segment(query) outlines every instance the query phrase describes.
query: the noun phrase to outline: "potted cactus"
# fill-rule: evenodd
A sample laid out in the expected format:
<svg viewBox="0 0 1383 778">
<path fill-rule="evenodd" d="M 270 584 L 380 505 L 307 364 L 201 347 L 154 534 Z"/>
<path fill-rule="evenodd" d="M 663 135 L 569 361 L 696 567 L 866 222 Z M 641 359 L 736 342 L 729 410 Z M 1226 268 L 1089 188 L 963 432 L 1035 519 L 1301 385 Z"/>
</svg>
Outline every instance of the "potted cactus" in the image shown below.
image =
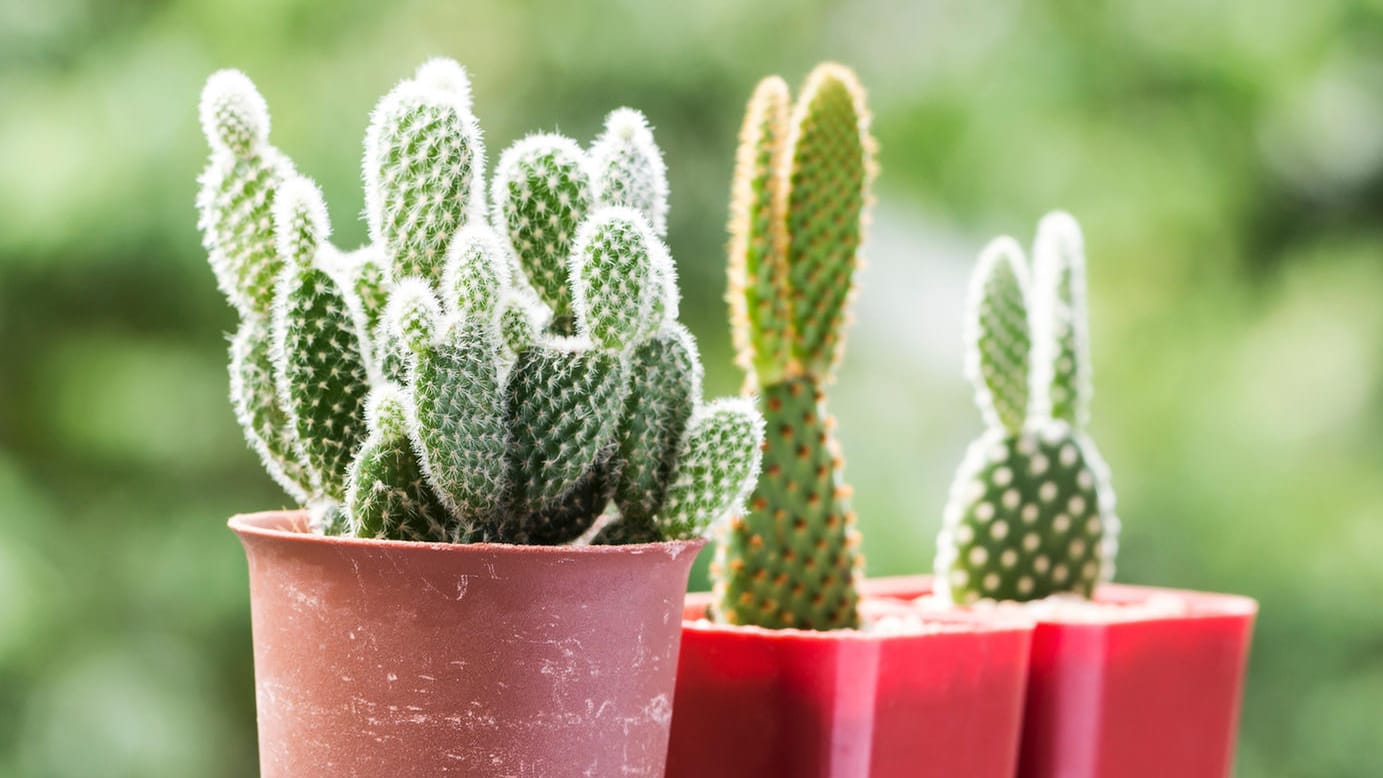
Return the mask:
<svg viewBox="0 0 1383 778">
<path fill-rule="evenodd" d="M 744 119 L 732 192 L 729 298 L 739 362 L 747 374 L 745 393 L 756 397 L 767 424 L 762 475 L 744 511 L 718 527 L 712 592 L 688 599 L 668 767 L 669 776 L 955 776 L 1007 778 L 1014 771 L 1031 623 L 1022 618 L 980 617 L 958 611 L 926 616 L 861 597 L 863 558 L 824 392 L 840 358 L 874 168 L 874 147 L 862 88 L 848 68 L 828 63 L 813 70 L 794 105 L 782 78 L 767 78 L 756 87 Z"/>
<path fill-rule="evenodd" d="M 701 400 L 701 367 L 692 336 L 678 323 L 674 266 L 662 241 L 667 187 L 661 156 L 640 113 L 616 110 L 590 150 L 557 135 L 531 136 L 505 152 L 487 191 L 484 152 L 464 70 L 450 60 L 433 60 L 382 98 L 370 120 L 363 163 L 370 245 L 348 253 L 331 246 L 326 208 L 318 189 L 269 143 L 266 104 L 246 77 L 230 70 L 210 77 L 200 110 L 212 151 L 199 198 L 203 235 L 218 282 L 243 319 L 231 347 L 231 397 L 249 444 L 301 510 L 232 517 L 249 559 L 261 768 L 264 776 L 501 774 L 546 775 L 660 775 L 664 765 L 678 644 L 677 618 L 691 563 L 708 526 L 740 505 L 757 473 L 763 420 L 745 399 Z"/>
<path fill-rule="evenodd" d="M 1119 525 L 1107 466 L 1087 433 L 1091 389 L 1082 234 L 1074 218 L 1058 211 L 1039 224 L 1030 271 L 1022 249 L 1012 238 L 997 238 L 982 253 L 973 277 L 966 323 L 967 367 L 987 429 L 971 446 L 955 478 L 938 541 L 934 582 L 935 598 L 956 608 L 1012 601 L 1037 621 L 1030 662 L 1019 773 L 1024 778 L 1150 778 L 1157 776 L 1225 778 L 1231 771 L 1243 672 L 1256 605 L 1248 598 L 1101 583 L 1112 577 Z M 884 581 L 876 591 L 902 597 L 924 595 L 933 585 L 927 578 Z"/>
</svg>

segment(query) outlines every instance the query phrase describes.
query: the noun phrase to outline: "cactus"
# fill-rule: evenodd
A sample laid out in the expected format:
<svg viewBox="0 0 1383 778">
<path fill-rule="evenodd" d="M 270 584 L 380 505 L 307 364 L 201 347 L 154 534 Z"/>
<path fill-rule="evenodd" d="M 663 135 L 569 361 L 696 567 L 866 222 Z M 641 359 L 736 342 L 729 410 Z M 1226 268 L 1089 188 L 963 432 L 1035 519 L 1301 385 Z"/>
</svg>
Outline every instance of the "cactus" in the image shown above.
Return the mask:
<svg viewBox="0 0 1383 778">
<path fill-rule="evenodd" d="M 713 568 L 716 617 L 731 623 L 814 629 L 848 628 L 858 625 L 856 582 L 864 566 L 840 458 L 823 393 L 840 358 L 874 166 L 874 147 L 862 90 L 851 70 L 825 63 L 813 70 L 794 106 L 785 83 L 775 76 L 760 82 L 749 102 L 741 134 L 733 186 L 730 224 L 729 297 L 738 362 L 747 372 L 746 393 L 756 394 L 767 423 L 763 476 L 749 499 L 748 511 L 722 527 Z"/>
<path fill-rule="evenodd" d="M 666 173 L 645 118 L 628 108 L 615 111 L 590 153 L 560 135 L 531 136 L 506 151 L 493 180 L 494 212 L 486 205 L 485 152 L 471 108 L 469 80 L 459 64 L 430 60 L 382 99 L 371 118 L 362 166 L 371 244 L 347 254 L 331 246 L 325 205 L 318 190 L 268 143 L 268 111 L 248 78 L 228 71 L 212 77 L 203 100 L 203 122 L 213 150 L 200 199 L 204 237 L 221 286 L 244 319 L 230 350 L 233 401 L 247 440 L 289 495 L 308 508 L 312 526 L 323 533 L 413 541 L 560 544 L 592 535 L 598 543 L 648 542 L 705 535 L 711 525 L 740 508 L 758 473 L 763 420 L 745 401 L 702 402 L 700 361 L 690 334 L 677 322 L 678 296 L 674 265 L 661 239 L 666 211 Z"/>
<path fill-rule="evenodd" d="M 996 239 L 981 254 L 972 282 L 967 320 L 967 375 L 974 384 L 987 431 L 970 446 L 953 483 L 937 545 L 937 594 L 961 605 L 979 600 L 1032 600 L 1063 592 L 1089 597 L 1098 582 L 1112 576 L 1118 524 L 1107 467 L 1085 432 L 1091 391 L 1084 296 L 1084 258 L 1080 229 L 1069 215 L 1055 212 L 1042 219 L 1035 243 L 1032 279 L 1021 247 L 1009 237 Z"/>
</svg>

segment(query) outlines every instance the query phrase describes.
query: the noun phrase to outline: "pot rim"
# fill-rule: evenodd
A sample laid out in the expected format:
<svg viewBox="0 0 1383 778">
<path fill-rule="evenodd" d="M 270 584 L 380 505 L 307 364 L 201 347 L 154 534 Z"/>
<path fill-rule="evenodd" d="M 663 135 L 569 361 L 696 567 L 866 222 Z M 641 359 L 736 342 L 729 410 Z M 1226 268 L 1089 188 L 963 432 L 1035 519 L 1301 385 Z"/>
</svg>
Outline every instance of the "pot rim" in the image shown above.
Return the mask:
<svg viewBox="0 0 1383 778">
<path fill-rule="evenodd" d="M 1162 621 L 1178 621 L 1232 617 L 1255 617 L 1260 609 L 1257 599 L 1244 595 L 1134 584 L 1107 582 L 1098 585 L 1094 598 L 1095 602 L 1116 605 L 1137 604 L 1159 595 L 1169 595 L 1182 599 L 1187 606 L 1185 612 L 1150 614 L 1136 618 L 1113 621 L 1092 621 L 1048 615 L 1041 615 L 1035 619 L 1040 624 L 1080 625 L 1084 624 L 1143 623 Z M 889 576 L 866 580 L 862 588 L 862 596 L 875 599 L 910 600 L 931 594 L 933 576 L 926 574 Z"/>
<path fill-rule="evenodd" d="M 229 517 L 227 526 L 243 539 L 251 537 L 290 543 L 368 549 L 422 551 L 441 553 L 467 553 L 482 552 L 493 555 L 616 556 L 635 555 L 658 552 L 675 558 L 685 552 L 698 553 L 706 543 L 706 539 L 677 540 L 649 543 L 614 545 L 538 545 L 491 543 L 459 543 L 429 542 L 319 535 L 308 531 L 306 509 L 287 509 L 238 514 Z"/>
<path fill-rule="evenodd" d="M 897 612 L 917 617 L 922 624 L 942 627 L 938 629 L 905 630 L 877 632 L 854 628 L 815 630 L 799 628 L 770 628 L 754 625 L 740 625 L 706 621 L 704 615 L 714 595 L 710 592 L 695 592 L 687 594 L 683 610 L 683 631 L 770 640 L 830 642 L 884 642 L 909 641 L 964 636 L 987 636 L 1009 632 L 1030 633 L 1036 626 L 1035 620 L 1020 614 L 983 614 L 966 611 L 916 613 L 902 605 Z M 881 612 L 876 615 L 880 618 L 895 614 L 890 612 Z"/>
</svg>

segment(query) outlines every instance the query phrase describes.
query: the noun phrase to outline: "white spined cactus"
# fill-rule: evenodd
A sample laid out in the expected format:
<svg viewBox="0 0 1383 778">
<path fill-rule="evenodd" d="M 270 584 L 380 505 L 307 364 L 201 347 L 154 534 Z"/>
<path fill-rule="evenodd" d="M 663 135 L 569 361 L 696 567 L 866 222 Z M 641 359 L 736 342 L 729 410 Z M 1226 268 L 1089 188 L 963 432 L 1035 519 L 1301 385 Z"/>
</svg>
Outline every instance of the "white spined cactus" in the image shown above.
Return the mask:
<svg viewBox="0 0 1383 778">
<path fill-rule="evenodd" d="M 592 145 L 590 150 L 596 198 L 604 204 L 634 208 L 644 214 L 655 234 L 661 238 L 667 238 L 668 186 L 666 166 L 645 116 L 633 108 L 620 108 L 610 113 L 606 118 L 603 132 Z"/>
<path fill-rule="evenodd" d="M 1096 584 L 1112 574 L 1119 525 L 1107 466 L 1083 428 L 1088 414 L 1089 370 L 1084 303 L 1084 256 L 1079 229 L 1069 215 L 1057 213 L 1043 219 L 1036 243 L 1036 279 L 1030 286 L 1025 253 L 1012 238 L 997 238 L 983 251 L 975 271 L 967 317 L 967 369 L 988 429 L 970 448 L 957 473 L 943 519 L 936 560 L 937 593 L 958 603 L 992 600 L 1032 600 L 1063 592 L 1090 596 Z"/>
<path fill-rule="evenodd" d="M 691 336 L 677 321 L 676 269 L 659 235 L 666 203 L 661 158 L 641 117 L 630 111 L 613 113 L 600 142 L 601 196 L 593 190 L 594 161 L 573 141 L 553 135 L 531 136 L 506 152 L 493 182 L 494 218 L 486 207 L 485 158 L 465 70 L 452 60 L 430 60 L 382 99 L 371 118 L 363 167 L 371 244 L 347 253 L 329 244 L 330 227 L 322 194 L 267 143 L 267 108 L 244 76 L 214 76 L 204 110 L 213 152 L 202 224 L 219 280 L 245 319 L 232 348 L 232 393 L 247 439 L 288 494 L 308 507 L 319 531 L 418 541 L 564 544 L 582 537 L 612 505 L 622 514 L 599 542 L 655 541 L 696 535 L 740 500 L 758 454 L 762 420 L 701 404 L 701 366 Z M 232 203 L 218 194 L 228 187 L 243 194 Z"/>
</svg>

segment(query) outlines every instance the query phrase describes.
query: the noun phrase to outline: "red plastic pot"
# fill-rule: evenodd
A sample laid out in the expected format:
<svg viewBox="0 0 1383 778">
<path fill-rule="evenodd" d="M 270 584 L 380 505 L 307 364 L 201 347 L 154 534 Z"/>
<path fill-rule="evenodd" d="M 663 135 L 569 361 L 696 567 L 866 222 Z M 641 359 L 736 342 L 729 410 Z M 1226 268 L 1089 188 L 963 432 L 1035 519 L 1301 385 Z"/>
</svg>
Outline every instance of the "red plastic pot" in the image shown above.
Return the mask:
<svg viewBox="0 0 1383 778">
<path fill-rule="evenodd" d="M 1231 775 L 1244 673 L 1257 604 L 1251 599 L 1237 596 L 1113 584 L 1099 587 L 1095 600 L 1113 604 L 1140 604 L 1155 596 L 1177 598 L 1183 604 L 1181 613 L 1129 617 L 1115 614 L 1108 621 L 1040 619 L 1033 637 L 1019 772 L 1022 778 L 1220 778 Z M 931 592 L 929 576 L 881 580 L 869 590 L 876 596 L 914 598 Z"/>
<path fill-rule="evenodd" d="M 671 778 L 855 778 L 928 777 L 1012 778 L 1016 761 L 1031 623 L 1015 619 L 980 619 L 962 612 L 928 619 L 928 632 L 900 632 L 769 630 L 701 622 L 709 596 L 691 595 L 686 609 L 667 774 Z M 881 601 L 863 606 L 871 618 L 909 609 Z"/>
<path fill-rule="evenodd" d="M 335 775 L 359 777 L 661 775 L 664 767 L 678 648 L 679 615 L 690 568 L 702 541 L 622 546 L 564 547 L 422 544 L 321 536 L 305 533 L 306 515 L 295 512 L 234 516 L 229 525 L 240 536 L 249 560 L 261 771 L 265 778 Z"/>
</svg>

